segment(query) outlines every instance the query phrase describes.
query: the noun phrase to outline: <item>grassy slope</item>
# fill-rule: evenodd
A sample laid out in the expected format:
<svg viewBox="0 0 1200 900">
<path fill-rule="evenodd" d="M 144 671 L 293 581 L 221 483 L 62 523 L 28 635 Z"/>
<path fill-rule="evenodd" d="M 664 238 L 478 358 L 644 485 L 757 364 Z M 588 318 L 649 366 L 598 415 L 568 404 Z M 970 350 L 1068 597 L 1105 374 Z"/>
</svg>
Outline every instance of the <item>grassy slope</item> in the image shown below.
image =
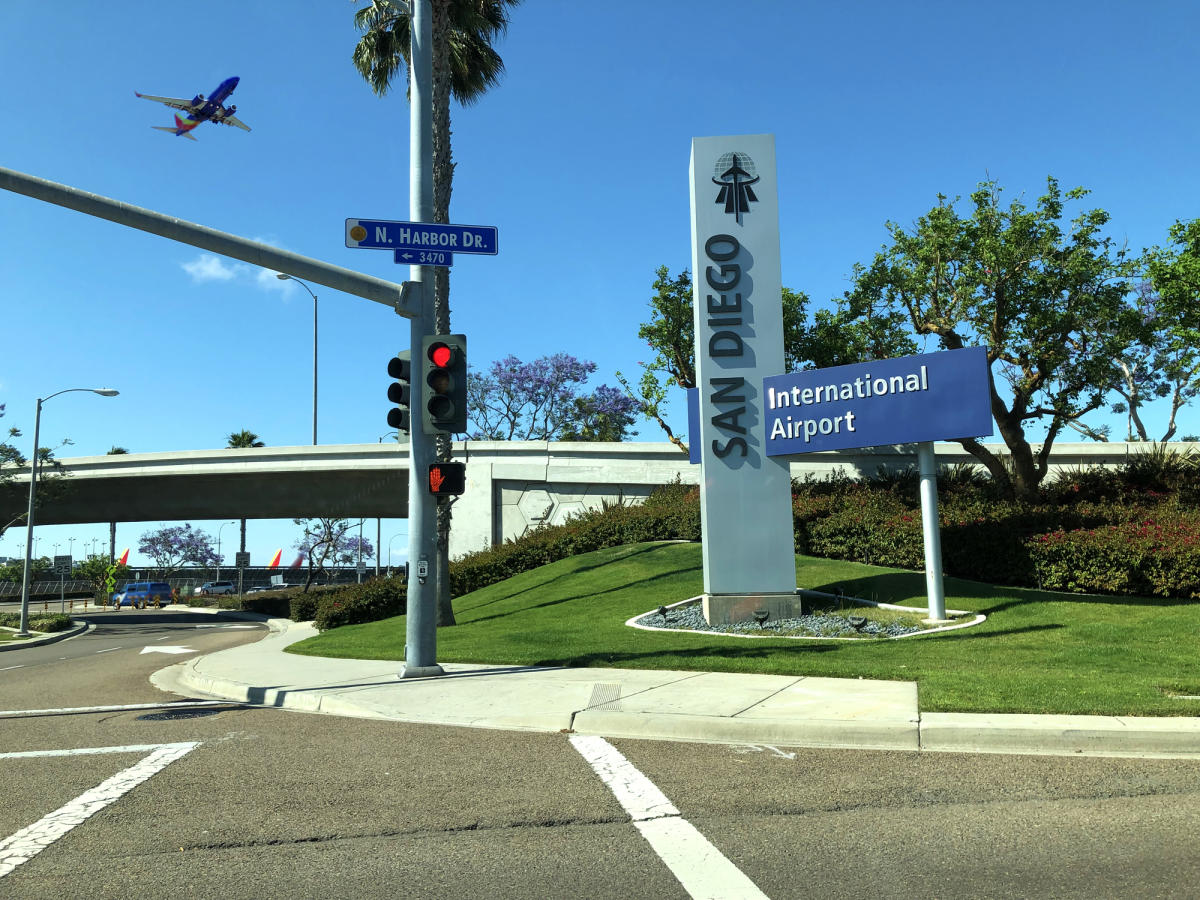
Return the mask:
<svg viewBox="0 0 1200 900">
<path fill-rule="evenodd" d="M 1182 601 L 1071 595 L 985 585 L 951 578 L 946 579 L 947 607 L 986 613 L 988 622 L 955 634 L 890 641 L 751 640 L 696 634 L 646 632 L 623 625 L 629 617 L 702 593 L 700 544 L 637 544 L 588 553 L 537 569 L 454 600 L 458 626 L 438 630 L 438 661 L 729 671 L 918 681 L 921 710 L 1131 715 L 1197 715 L 1199 702 L 1169 699 L 1167 691 L 1200 695 L 1200 662 L 1195 605 Z M 832 560 L 797 557 L 797 584 L 822 591 L 840 587 L 852 595 L 920 607 L 926 605 L 924 574 Z M 339 628 L 292 646 L 292 652 L 341 657 L 402 659 L 405 638 L 405 617 Z"/>
</svg>

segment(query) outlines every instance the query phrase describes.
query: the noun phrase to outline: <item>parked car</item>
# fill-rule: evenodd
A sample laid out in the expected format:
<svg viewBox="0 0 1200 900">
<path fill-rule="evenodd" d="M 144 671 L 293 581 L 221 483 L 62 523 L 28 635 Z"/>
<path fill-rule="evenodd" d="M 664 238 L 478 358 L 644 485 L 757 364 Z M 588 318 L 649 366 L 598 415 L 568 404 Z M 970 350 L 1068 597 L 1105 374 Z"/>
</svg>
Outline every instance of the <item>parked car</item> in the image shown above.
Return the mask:
<svg viewBox="0 0 1200 900">
<path fill-rule="evenodd" d="M 200 589 L 200 595 L 231 595 L 235 593 L 235 586 L 233 581 L 214 581 L 203 584 Z"/>
<path fill-rule="evenodd" d="M 164 582 L 134 582 L 125 584 L 120 591 L 114 593 L 111 598 L 114 605 L 119 608 L 123 605 L 128 605 L 132 608 L 139 608 L 144 609 L 153 604 L 164 605 L 174 602 L 173 591 L 169 584 Z"/>
</svg>

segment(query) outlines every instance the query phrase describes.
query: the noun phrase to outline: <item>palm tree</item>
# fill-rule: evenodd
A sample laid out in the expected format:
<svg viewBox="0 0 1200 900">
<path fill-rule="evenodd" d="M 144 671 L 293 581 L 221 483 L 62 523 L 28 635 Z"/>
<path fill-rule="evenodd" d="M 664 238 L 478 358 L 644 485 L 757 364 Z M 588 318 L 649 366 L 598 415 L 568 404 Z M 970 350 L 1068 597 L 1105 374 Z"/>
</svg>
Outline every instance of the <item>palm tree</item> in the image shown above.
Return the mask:
<svg viewBox="0 0 1200 900">
<path fill-rule="evenodd" d="M 431 0 L 432 71 L 432 112 L 434 223 L 448 224 L 454 165 L 451 152 L 450 105 L 451 96 L 464 106 L 475 103 L 488 89 L 498 84 L 505 65 L 490 43 L 507 30 L 509 7 L 518 5 L 522 0 Z M 410 49 L 411 13 L 393 0 L 368 0 L 368 5 L 355 13 L 355 25 L 363 33 L 351 56 L 358 71 L 379 96 L 386 94 L 402 65 L 411 83 Z M 450 505 L 439 500 L 437 507 L 438 550 L 437 559 L 438 625 L 455 625 L 449 592 L 448 563 Z M 449 296 L 449 270 L 443 266 L 434 268 L 434 334 L 450 334 Z M 437 460 L 448 461 L 451 454 L 449 436 L 437 437 Z"/>
<path fill-rule="evenodd" d="M 227 448 L 232 449 L 262 448 L 266 446 L 264 442 L 260 440 L 258 435 L 243 428 L 242 431 L 231 433 L 228 437 Z M 246 542 L 246 518 L 240 518 L 240 552 L 245 552 Z"/>
</svg>

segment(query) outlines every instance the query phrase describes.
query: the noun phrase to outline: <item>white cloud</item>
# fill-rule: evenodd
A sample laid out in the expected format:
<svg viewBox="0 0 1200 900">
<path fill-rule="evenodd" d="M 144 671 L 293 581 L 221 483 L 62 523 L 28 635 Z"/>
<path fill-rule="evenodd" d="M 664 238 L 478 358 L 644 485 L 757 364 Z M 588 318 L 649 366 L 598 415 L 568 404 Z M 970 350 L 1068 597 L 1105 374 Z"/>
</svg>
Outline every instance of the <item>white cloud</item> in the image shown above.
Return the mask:
<svg viewBox="0 0 1200 900">
<path fill-rule="evenodd" d="M 230 264 L 220 257 L 210 254 L 201 254 L 198 258 L 190 262 L 183 263 L 182 267 L 196 283 L 202 283 L 212 281 L 219 281 L 226 282 L 234 279 L 246 267 L 239 264 Z"/>
<path fill-rule="evenodd" d="M 278 279 L 276 271 L 229 260 L 213 254 L 201 253 L 198 257 L 181 265 L 193 281 L 199 284 L 211 282 L 229 283 L 233 282 L 253 286 L 263 291 L 275 293 L 289 299 L 298 288 L 291 281 Z M 274 241 L 269 239 L 255 238 L 258 242 L 275 245 Z"/>
</svg>

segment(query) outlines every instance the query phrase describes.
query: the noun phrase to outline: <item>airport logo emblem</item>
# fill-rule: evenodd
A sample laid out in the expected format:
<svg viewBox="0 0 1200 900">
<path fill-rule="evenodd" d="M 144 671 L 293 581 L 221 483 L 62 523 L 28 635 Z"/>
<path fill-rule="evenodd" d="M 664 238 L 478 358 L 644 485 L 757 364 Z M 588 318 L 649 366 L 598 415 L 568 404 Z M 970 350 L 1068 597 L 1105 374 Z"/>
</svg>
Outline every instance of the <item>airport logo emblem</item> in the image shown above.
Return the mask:
<svg viewBox="0 0 1200 900">
<path fill-rule="evenodd" d="M 730 152 L 718 157 L 712 182 L 720 187 L 715 203 L 723 205 L 725 213 L 734 215 L 738 225 L 742 224 L 742 214 L 750 211 L 749 202 L 758 202 L 752 186 L 760 180 L 753 160 L 746 153 Z"/>
</svg>

